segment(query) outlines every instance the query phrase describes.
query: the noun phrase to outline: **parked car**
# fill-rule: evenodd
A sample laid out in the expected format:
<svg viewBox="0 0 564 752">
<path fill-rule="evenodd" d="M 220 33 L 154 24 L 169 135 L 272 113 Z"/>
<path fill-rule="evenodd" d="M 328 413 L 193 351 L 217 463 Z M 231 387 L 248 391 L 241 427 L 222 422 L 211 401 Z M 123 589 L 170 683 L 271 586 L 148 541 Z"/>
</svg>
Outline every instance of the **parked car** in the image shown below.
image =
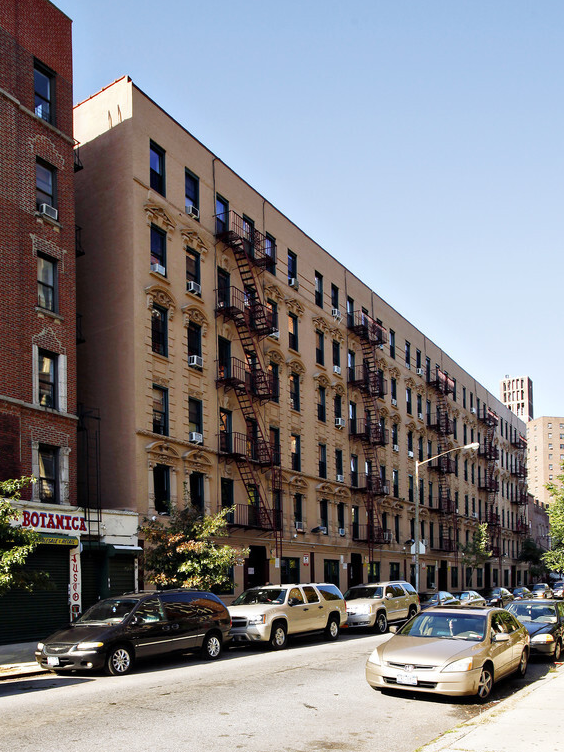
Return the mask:
<svg viewBox="0 0 564 752">
<path fill-rule="evenodd" d="M 420 613 L 404 625 L 387 641 L 379 645 L 370 655 L 366 664 L 366 680 L 375 689 L 407 689 L 420 692 L 432 692 L 448 695 L 477 695 L 482 702 L 487 699 L 494 683 L 515 671 L 524 676 L 527 669 L 530 648 L 528 631 L 513 615 L 500 608 L 468 608 L 438 607 Z"/>
<path fill-rule="evenodd" d="M 93 670 L 104 668 L 108 674 L 121 675 L 129 673 L 137 659 L 181 651 L 199 650 L 205 659 L 217 659 L 221 653 L 223 642 L 228 639 L 231 622 L 227 608 L 213 593 L 183 589 L 160 592 L 129 593 L 100 601 L 87 610 L 79 619 L 66 628 L 58 631 L 36 646 L 35 658 L 41 666 L 59 673 L 80 669 Z"/>
<path fill-rule="evenodd" d="M 460 605 L 464 607 L 481 606 L 486 606 L 486 599 L 474 590 L 467 590 L 456 594 L 453 596 L 460 601 Z"/>
<path fill-rule="evenodd" d="M 549 598 L 553 598 L 553 592 L 549 585 L 545 583 L 537 583 L 533 586 L 532 593 L 532 598 L 542 598 L 546 599 Z"/>
<path fill-rule="evenodd" d="M 564 598 L 564 581 L 556 581 L 552 586 L 553 593 L 553 597 L 561 599 Z"/>
<path fill-rule="evenodd" d="M 352 586 L 345 594 L 348 627 L 374 627 L 378 633 L 386 633 L 389 622 L 408 619 L 415 615 L 420 610 L 418 594 L 410 583 L 403 581 L 393 581 Z"/>
<path fill-rule="evenodd" d="M 272 585 L 250 588 L 237 597 L 229 609 L 232 621 L 231 635 L 233 642 L 268 642 L 273 649 L 281 649 L 287 646 L 287 636 L 311 632 L 324 632 L 327 639 L 336 640 L 347 619 L 345 601 L 341 592 L 334 584 L 322 583 L 300 584 L 288 584 L 277 586 Z"/>
<path fill-rule="evenodd" d="M 484 593 L 484 597 L 488 606 L 497 606 L 503 608 L 509 603 L 514 600 L 514 596 L 510 591 L 503 587 L 488 588 Z"/>
<path fill-rule="evenodd" d="M 448 591 L 439 591 L 434 593 L 428 593 L 421 596 L 420 606 L 422 611 L 435 606 L 456 605 L 460 605 L 460 601 Z"/>
<path fill-rule="evenodd" d="M 562 647 L 564 639 L 564 603 L 556 600 L 546 600 L 540 604 L 537 599 L 520 600 L 508 605 L 507 610 L 517 618 L 528 630 L 530 637 L 531 652 L 551 657 L 555 661 L 560 661 L 562 653 Z"/>
<path fill-rule="evenodd" d="M 518 600 L 519 599 L 524 599 L 533 598 L 532 593 L 527 587 L 523 586 L 514 589 L 513 592 L 514 599 Z"/>
</svg>

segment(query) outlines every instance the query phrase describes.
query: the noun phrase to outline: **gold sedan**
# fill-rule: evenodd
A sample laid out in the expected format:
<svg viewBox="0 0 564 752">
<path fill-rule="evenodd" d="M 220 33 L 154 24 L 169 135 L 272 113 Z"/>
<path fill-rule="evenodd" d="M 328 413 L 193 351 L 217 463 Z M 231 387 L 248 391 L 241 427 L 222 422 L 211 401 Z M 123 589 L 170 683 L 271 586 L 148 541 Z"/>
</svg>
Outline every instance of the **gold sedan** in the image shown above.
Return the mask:
<svg viewBox="0 0 564 752">
<path fill-rule="evenodd" d="M 530 651 L 530 639 L 526 628 L 514 617 L 502 608 L 486 608 L 443 607 L 430 609 L 420 613 L 409 621 L 388 640 L 377 647 L 366 662 L 366 680 L 375 689 L 405 689 L 459 696 L 476 694 L 482 702 L 487 699 L 495 682 L 514 672 L 525 675 Z"/>
</svg>

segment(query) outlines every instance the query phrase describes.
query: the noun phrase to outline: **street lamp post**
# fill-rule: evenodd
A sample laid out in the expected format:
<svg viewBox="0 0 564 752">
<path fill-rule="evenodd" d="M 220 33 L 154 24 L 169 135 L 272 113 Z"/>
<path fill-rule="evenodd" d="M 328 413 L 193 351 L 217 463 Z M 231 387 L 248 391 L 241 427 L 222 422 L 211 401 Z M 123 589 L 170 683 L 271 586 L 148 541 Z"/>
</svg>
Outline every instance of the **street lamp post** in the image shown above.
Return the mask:
<svg viewBox="0 0 564 752">
<path fill-rule="evenodd" d="M 457 451 L 470 449 L 477 450 L 479 447 L 479 442 L 475 442 L 469 444 L 447 450 L 429 458 L 423 461 L 416 461 L 415 466 L 415 506 L 414 529 L 415 565 L 415 589 L 419 594 L 419 559 L 420 537 L 419 514 L 420 499 L 419 486 L 419 467 L 450 453 Z"/>
</svg>

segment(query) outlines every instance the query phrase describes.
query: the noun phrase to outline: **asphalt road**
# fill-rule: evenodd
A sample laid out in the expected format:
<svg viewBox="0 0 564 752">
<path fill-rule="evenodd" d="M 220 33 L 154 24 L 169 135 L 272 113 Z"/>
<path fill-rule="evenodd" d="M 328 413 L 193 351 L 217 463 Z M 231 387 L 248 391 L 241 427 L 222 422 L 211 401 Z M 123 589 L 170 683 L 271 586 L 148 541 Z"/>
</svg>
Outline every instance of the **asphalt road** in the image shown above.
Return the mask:
<svg viewBox="0 0 564 752">
<path fill-rule="evenodd" d="M 408 693 L 382 694 L 371 689 L 364 679 L 364 664 L 371 649 L 388 636 L 346 633 L 334 644 L 312 636 L 292 641 L 288 649 L 276 653 L 260 648 L 234 648 L 216 662 L 206 662 L 193 655 L 139 664 L 133 674 L 123 677 L 84 674 L 64 676 L 48 675 L 0 682 L 0 750 L 56 752 L 75 750 L 82 752 L 116 752 L 138 750 L 209 752 L 319 752 L 412 752 L 444 731 L 482 711 L 473 699 L 456 700 Z M 494 690 L 493 703 L 522 687 L 524 680 L 508 680 Z M 530 682 L 549 670 L 550 663 L 533 662 L 525 682 Z"/>
</svg>

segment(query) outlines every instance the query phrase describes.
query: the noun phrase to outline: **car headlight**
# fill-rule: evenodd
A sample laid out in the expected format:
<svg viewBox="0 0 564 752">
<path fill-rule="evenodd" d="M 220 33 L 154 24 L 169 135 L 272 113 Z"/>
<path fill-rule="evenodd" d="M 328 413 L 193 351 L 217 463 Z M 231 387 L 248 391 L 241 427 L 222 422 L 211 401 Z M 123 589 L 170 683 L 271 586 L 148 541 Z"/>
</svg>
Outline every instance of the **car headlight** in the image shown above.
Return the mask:
<svg viewBox="0 0 564 752">
<path fill-rule="evenodd" d="M 44 643 L 40 642 L 39 642 L 36 649 L 39 651 L 42 651 L 44 647 Z"/>
<path fill-rule="evenodd" d="M 76 650 L 81 651 L 93 650 L 104 646 L 104 642 L 82 642 L 77 644 Z"/>
<path fill-rule="evenodd" d="M 258 615 L 250 617 L 249 616 L 248 623 L 250 625 L 264 624 L 266 621 L 266 614 L 261 614 L 263 615 Z"/>
<path fill-rule="evenodd" d="M 443 672 L 459 672 L 470 671 L 473 667 L 473 659 L 470 657 L 466 658 L 460 659 L 449 664 L 441 671 Z"/>
<path fill-rule="evenodd" d="M 368 662 L 373 664 L 376 665 L 381 665 L 381 660 L 377 649 L 375 649 L 370 655 L 368 659 Z"/>
<path fill-rule="evenodd" d="M 551 634 L 539 634 L 541 635 L 536 635 L 531 638 L 531 642 L 534 643 L 545 643 L 543 644 L 554 642 L 554 636 Z"/>
</svg>

